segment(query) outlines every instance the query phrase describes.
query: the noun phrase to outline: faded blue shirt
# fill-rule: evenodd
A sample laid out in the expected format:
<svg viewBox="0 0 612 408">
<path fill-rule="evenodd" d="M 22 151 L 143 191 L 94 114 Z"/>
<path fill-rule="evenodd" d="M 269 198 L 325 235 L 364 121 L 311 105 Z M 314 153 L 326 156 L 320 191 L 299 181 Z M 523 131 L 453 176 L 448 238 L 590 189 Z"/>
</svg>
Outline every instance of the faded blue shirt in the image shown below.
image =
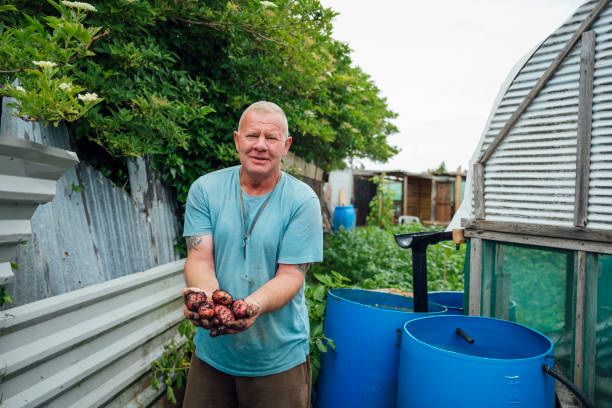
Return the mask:
<svg viewBox="0 0 612 408">
<path fill-rule="evenodd" d="M 283 172 L 275 190 L 263 196 L 249 196 L 243 191 L 243 196 L 248 230 L 267 197 L 271 194 L 270 199 L 256 223 L 248 240 L 245 260 L 242 245 L 244 231 L 240 199 L 239 165 L 207 174 L 196 180 L 191 187 L 187 198 L 183 236 L 213 235 L 216 275 L 221 288 L 230 292 L 235 299 L 244 298 L 274 277 L 279 263 L 294 264 L 318 262 L 322 260 L 323 234 L 319 200 L 310 186 Z M 309 352 L 309 320 L 302 287 L 296 296 L 284 307 L 274 312 L 260 316 L 248 330 L 237 334 L 209 337 L 209 331 L 198 327 L 195 338 L 196 356 L 210 365 L 225 373 L 243 376 L 261 376 L 283 372 L 304 362 Z"/>
</svg>

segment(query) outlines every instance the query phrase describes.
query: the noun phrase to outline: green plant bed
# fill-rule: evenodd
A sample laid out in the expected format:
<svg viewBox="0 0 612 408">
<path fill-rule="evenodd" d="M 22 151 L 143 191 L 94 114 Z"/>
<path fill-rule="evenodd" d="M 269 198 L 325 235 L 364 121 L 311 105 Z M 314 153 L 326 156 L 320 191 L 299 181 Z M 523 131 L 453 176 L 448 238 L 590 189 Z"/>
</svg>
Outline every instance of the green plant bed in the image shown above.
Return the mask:
<svg viewBox="0 0 612 408">
<path fill-rule="evenodd" d="M 400 248 L 395 241 L 394 234 L 436 230 L 440 227 L 425 227 L 417 223 L 392 226 L 386 230 L 375 226 L 359 227 L 353 230 L 341 230 L 326 237 L 324 248 L 324 262 L 313 265 L 311 272 L 326 274 L 334 271 L 349 279 L 349 284 L 368 289 L 387 288 L 391 287 L 408 291 L 412 291 L 412 251 Z M 428 290 L 463 290 L 464 281 L 463 272 L 465 257 L 465 247 L 455 250 L 449 248 L 453 244 L 443 243 L 427 246 Z"/>
</svg>

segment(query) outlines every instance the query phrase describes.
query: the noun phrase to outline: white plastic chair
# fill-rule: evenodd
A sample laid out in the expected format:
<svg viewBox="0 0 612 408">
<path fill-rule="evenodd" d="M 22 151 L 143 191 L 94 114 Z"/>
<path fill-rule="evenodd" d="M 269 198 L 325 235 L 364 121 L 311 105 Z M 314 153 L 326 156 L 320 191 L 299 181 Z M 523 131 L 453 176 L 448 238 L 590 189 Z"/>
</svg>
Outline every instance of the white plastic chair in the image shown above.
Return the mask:
<svg viewBox="0 0 612 408">
<path fill-rule="evenodd" d="M 403 215 L 398 218 L 398 223 L 401 224 L 416 222 L 421 223 L 420 219 L 418 217 L 414 216 L 407 215 Z"/>
</svg>

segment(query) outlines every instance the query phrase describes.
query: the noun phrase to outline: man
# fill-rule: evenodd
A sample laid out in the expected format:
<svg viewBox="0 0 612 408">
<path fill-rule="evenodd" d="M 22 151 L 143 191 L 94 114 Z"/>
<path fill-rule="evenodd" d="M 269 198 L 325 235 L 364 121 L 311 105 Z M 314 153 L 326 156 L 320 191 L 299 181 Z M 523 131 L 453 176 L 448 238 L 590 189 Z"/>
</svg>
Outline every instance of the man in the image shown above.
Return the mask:
<svg viewBox="0 0 612 408">
<path fill-rule="evenodd" d="M 188 375 L 184 407 L 266 407 L 309 407 L 311 378 L 308 356 L 309 323 L 304 296 L 305 274 L 310 264 L 322 260 L 322 223 L 318 199 L 310 187 L 280 170 L 281 159 L 287 154 L 292 141 L 288 134 L 287 119 L 282 109 L 273 103 L 262 101 L 253 104 L 244 111 L 234 138 L 241 165 L 216 171 L 200 177 L 190 188 L 186 206 L 184 235 L 187 241 L 188 254 L 185 266 L 185 278 L 188 286 L 202 288 L 209 298 L 215 289 L 225 289 L 235 298 L 244 298 L 248 307 L 247 317 L 228 323 L 226 329 L 212 337 L 207 329 L 199 326 L 194 340 L 196 348 Z M 196 316 L 185 308 L 185 317 L 195 320 Z M 202 326 L 209 327 L 206 320 Z"/>
</svg>

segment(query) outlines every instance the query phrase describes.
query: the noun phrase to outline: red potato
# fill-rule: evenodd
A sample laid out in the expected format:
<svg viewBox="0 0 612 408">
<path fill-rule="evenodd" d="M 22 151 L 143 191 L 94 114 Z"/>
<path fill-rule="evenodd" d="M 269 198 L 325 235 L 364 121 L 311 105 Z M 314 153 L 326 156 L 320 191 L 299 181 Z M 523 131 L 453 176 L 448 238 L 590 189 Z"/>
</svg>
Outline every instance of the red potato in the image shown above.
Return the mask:
<svg viewBox="0 0 612 408">
<path fill-rule="evenodd" d="M 188 291 L 184 296 L 185 304 L 190 311 L 197 312 L 200 306 L 207 301 L 207 297 L 204 291 Z"/>
<path fill-rule="evenodd" d="M 232 312 L 235 318 L 242 318 L 246 317 L 248 308 L 248 305 L 244 299 L 239 299 L 235 301 L 234 301 L 232 305 Z"/>
<path fill-rule="evenodd" d="M 232 297 L 228 292 L 224 290 L 218 289 L 213 292 L 212 297 L 213 301 L 217 304 L 227 306 L 231 306 L 231 305 L 233 301 Z"/>
<path fill-rule="evenodd" d="M 215 316 L 214 306 L 215 306 L 213 302 L 208 301 L 202 304 L 201 305 L 198 310 L 198 314 L 201 319 L 210 320 Z"/>
<path fill-rule="evenodd" d="M 227 306 L 221 305 L 216 305 L 214 308 L 215 315 L 220 321 L 221 325 L 225 326 L 228 322 L 233 321 L 235 320 L 234 316 L 231 311 Z"/>
</svg>

